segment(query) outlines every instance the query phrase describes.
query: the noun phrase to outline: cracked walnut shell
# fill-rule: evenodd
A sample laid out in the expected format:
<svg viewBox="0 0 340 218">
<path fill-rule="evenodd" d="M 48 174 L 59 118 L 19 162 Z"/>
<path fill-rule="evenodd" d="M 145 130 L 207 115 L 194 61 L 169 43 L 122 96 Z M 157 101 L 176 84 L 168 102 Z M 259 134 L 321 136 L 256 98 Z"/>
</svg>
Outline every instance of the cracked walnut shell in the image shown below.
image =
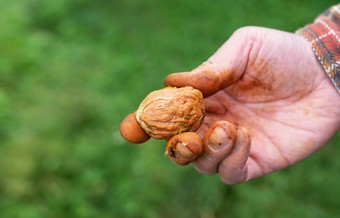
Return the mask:
<svg viewBox="0 0 340 218">
<path fill-rule="evenodd" d="M 205 115 L 205 108 L 202 93 L 198 90 L 191 87 L 184 87 L 180 88 L 172 87 L 167 87 L 162 89 L 151 92 L 142 102 L 139 107 L 136 114 L 136 118 L 138 122 L 148 135 L 157 139 L 168 139 L 175 135 L 185 132 L 194 131 L 198 129 L 202 123 Z"/>
</svg>

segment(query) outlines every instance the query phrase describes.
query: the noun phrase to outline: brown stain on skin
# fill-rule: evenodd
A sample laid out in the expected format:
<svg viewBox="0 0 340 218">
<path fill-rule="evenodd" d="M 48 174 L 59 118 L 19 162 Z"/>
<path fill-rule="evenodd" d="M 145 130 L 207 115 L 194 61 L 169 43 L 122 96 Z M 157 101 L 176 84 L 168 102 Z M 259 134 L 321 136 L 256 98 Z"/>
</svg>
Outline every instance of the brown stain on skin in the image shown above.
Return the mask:
<svg viewBox="0 0 340 218">
<path fill-rule="evenodd" d="M 216 74 L 215 68 L 211 64 L 203 63 L 202 65 L 193 70 L 191 74 L 192 76 L 190 81 L 192 81 L 192 86 L 202 91 L 202 92 L 205 98 L 215 93 L 219 90 L 220 90 L 221 85 L 221 81 L 220 77 Z"/>
<path fill-rule="evenodd" d="M 194 72 L 192 73 L 199 72 L 197 77 L 196 78 L 196 84 L 200 84 L 199 85 L 203 91 L 204 97 L 206 97 L 210 96 L 223 89 L 227 87 L 238 79 L 236 76 L 235 70 L 234 68 L 230 68 L 222 69 L 218 71 L 216 67 L 213 64 L 205 63 L 199 67 L 195 69 L 191 72 Z"/>
<path fill-rule="evenodd" d="M 211 96 L 220 90 L 225 88 L 236 80 L 233 68 L 222 70 L 219 73 L 213 63 L 204 62 L 204 63 L 190 72 L 186 72 L 171 74 L 165 78 L 164 83 L 165 86 L 177 86 L 175 87 L 191 86 L 201 91 L 205 97 Z"/>
<path fill-rule="evenodd" d="M 309 114 L 309 110 L 305 109 L 304 110 L 304 115 L 308 116 Z"/>
<path fill-rule="evenodd" d="M 314 145 L 316 144 L 315 140 L 311 139 L 306 139 L 305 141 L 301 143 L 301 149 L 304 150 L 299 152 L 306 154 L 307 156 L 311 154 L 316 151 L 317 147 Z"/>
<path fill-rule="evenodd" d="M 196 74 L 193 72 L 183 72 L 171 74 L 166 77 L 164 81 L 164 84 L 167 88 L 167 86 L 178 87 L 190 86 L 199 90 L 203 93 L 204 97 L 206 97 L 212 93 L 212 90 L 216 83 L 218 83 L 218 79 L 216 78 L 215 77 L 214 73 L 210 71 L 205 71 L 202 73 Z"/>
<path fill-rule="evenodd" d="M 167 141 L 166 146 L 166 150 L 165 154 L 174 162 L 179 165 L 186 165 L 190 163 L 190 162 L 194 160 L 202 154 L 202 141 L 201 137 L 197 134 L 193 132 L 189 132 L 181 134 L 180 134 L 173 137 Z"/>
<path fill-rule="evenodd" d="M 274 75 L 274 71 L 271 63 L 273 60 L 270 62 L 264 59 L 259 59 L 253 64 L 247 68 L 243 75 L 238 81 L 228 88 L 228 92 L 232 95 L 236 97 L 245 98 L 251 101 L 260 101 L 270 99 L 273 97 L 273 92 L 276 92 L 274 84 L 276 79 Z"/>
<path fill-rule="evenodd" d="M 266 106 L 257 107 L 251 110 L 256 114 L 260 116 L 263 115 L 268 116 L 272 118 L 274 118 L 277 112 L 277 108 L 275 107 L 266 105 Z"/>
</svg>

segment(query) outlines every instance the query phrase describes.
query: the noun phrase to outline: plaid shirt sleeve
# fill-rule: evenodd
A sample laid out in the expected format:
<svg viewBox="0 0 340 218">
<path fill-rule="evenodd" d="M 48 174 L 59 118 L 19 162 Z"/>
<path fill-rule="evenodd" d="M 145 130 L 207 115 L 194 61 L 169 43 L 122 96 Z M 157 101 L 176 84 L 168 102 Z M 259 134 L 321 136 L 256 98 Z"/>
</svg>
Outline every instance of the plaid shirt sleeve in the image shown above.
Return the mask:
<svg viewBox="0 0 340 218">
<path fill-rule="evenodd" d="M 330 8 L 322 14 L 317 17 L 313 23 L 306 26 L 302 28 L 297 30 L 296 33 L 304 37 L 312 48 L 316 56 L 320 62 L 326 72 L 340 93 L 340 66 L 339 68 L 340 60 L 340 3 Z"/>
</svg>

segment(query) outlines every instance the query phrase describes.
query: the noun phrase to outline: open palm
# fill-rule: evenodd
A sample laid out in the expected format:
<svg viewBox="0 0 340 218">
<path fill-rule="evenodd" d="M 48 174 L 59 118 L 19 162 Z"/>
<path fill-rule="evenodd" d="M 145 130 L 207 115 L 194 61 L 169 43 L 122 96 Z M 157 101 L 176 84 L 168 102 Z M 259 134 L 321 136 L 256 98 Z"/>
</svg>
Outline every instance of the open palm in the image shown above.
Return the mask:
<svg viewBox="0 0 340 218">
<path fill-rule="evenodd" d="M 211 174 L 218 173 L 223 181 L 229 184 L 244 182 L 280 169 L 304 159 L 321 147 L 332 137 L 339 128 L 340 120 L 340 97 L 336 89 L 320 65 L 306 41 L 298 35 L 270 29 L 255 27 L 247 27 L 236 31 L 228 41 L 207 61 L 197 68 L 190 72 L 169 75 L 165 80 L 165 86 L 192 86 L 201 90 L 206 97 L 205 100 L 207 113 L 204 123 L 197 132 L 203 137 L 214 132 L 214 139 L 221 145 L 225 144 L 225 148 L 215 147 L 206 142 L 203 155 L 192 164 L 200 173 Z M 238 140 L 231 143 L 224 143 L 228 138 L 225 131 L 208 131 L 215 123 L 223 121 L 233 126 L 244 134 L 237 133 Z"/>
</svg>

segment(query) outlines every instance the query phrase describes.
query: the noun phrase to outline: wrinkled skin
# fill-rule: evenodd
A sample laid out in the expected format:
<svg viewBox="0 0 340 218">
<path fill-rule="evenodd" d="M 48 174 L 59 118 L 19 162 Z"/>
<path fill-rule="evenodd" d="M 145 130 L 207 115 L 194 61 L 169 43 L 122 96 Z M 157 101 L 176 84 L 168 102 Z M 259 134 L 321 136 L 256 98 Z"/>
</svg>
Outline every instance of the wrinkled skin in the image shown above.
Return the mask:
<svg viewBox="0 0 340 218">
<path fill-rule="evenodd" d="M 223 182 L 230 184 L 242 183 L 286 167 L 306 158 L 324 145 L 336 132 L 340 125 L 340 95 L 316 58 L 311 48 L 303 38 L 295 34 L 270 29 L 255 27 L 247 27 L 237 30 L 223 46 L 209 59 L 193 71 L 168 75 L 164 82 L 165 86 L 184 86 L 189 85 L 199 89 L 204 94 L 207 113 L 203 124 L 197 132 L 203 139 L 203 155 L 194 161 L 193 165 L 199 172 L 210 175 L 218 173 Z M 216 121 L 225 122 L 226 126 L 234 127 L 237 131 L 237 139 L 233 141 L 229 140 L 227 131 L 223 131 L 223 127 L 215 131 L 208 131 Z"/>
</svg>

